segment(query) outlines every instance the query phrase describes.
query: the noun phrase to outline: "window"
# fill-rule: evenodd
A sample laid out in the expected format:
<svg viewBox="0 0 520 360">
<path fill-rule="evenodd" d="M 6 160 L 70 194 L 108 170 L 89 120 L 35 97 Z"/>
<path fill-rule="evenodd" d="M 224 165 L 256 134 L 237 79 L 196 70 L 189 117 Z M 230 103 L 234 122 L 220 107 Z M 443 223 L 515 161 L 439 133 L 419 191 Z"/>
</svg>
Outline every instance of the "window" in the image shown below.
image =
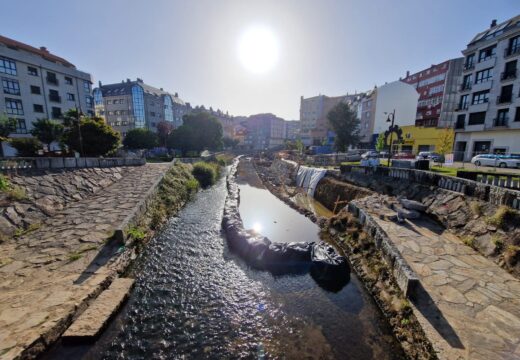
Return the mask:
<svg viewBox="0 0 520 360">
<path fill-rule="evenodd" d="M 155 117 L 156 113 L 155 115 L 155 112 L 150 112 L 150 115 L 153 117 Z"/>
<path fill-rule="evenodd" d="M 483 91 L 477 92 L 473 94 L 472 103 L 473 105 L 478 104 L 486 103 L 488 102 L 489 90 L 487 90 Z"/>
<path fill-rule="evenodd" d="M 57 107 L 52 107 L 52 118 L 61 118 L 62 115 L 61 108 Z"/>
<path fill-rule="evenodd" d="M 16 119 L 17 121 L 15 133 L 20 134 L 26 134 L 27 132 L 26 126 L 25 119 Z"/>
<path fill-rule="evenodd" d="M 459 114 L 457 117 L 455 128 L 458 129 L 463 129 L 465 126 L 465 119 L 466 115 L 464 114 Z"/>
<path fill-rule="evenodd" d="M 501 89 L 501 93 L 498 99 L 498 103 L 507 103 L 512 101 L 513 85 L 506 85 L 508 86 L 503 86 Z"/>
<path fill-rule="evenodd" d="M 85 80 L 83 83 L 83 87 L 85 92 L 88 94 L 90 94 L 90 82 Z"/>
<path fill-rule="evenodd" d="M 65 84 L 69 85 L 73 85 L 73 82 L 71 77 L 69 77 L 65 76 Z"/>
<path fill-rule="evenodd" d="M 463 95 L 460 97 L 459 106 L 459 110 L 466 110 L 468 108 L 469 100 L 469 94 L 465 94 L 467 95 Z"/>
<path fill-rule="evenodd" d="M 38 69 L 34 67 L 28 66 L 28 74 L 34 76 L 38 76 Z"/>
<path fill-rule="evenodd" d="M 489 69 L 485 69 L 476 73 L 475 80 L 475 84 L 476 84 L 488 81 L 492 78 L 492 68 L 487 68 Z"/>
<path fill-rule="evenodd" d="M 114 115 L 114 112 L 112 111 L 108 111 L 108 115 Z"/>
<path fill-rule="evenodd" d="M 484 124 L 485 122 L 485 118 L 486 112 L 478 112 L 476 113 L 471 113 L 469 116 L 468 125 L 475 125 Z"/>
<path fill-rule="evenodd" d="M 37 104 L 33 104 L 33 111 L 39 113 L 43 113 L 44 111 L 43 105 Z"/>
<path fill-rule="evenodd" d="M 132 94 L 133 110 L 135 118 L 135 127 L 140 128 L 144 128 L 146 119 L 145 120 L 144 99 L 144 93 L 142 88 L 135 84 L 132 88 Z"/>
<path fill-rule="evenodd" d="M 92 97 L 87 95 L 86 98 L 85 97 L 87 107 L 92 108 L 93 106 L 93 99 Z"/>
<path fill-rule="evenodd" d="M 24 115 L 23 107 L 22 104 L 21 100 L 15 99 L 6 98 L 5 101 L 6 108 L 6 112 L 7 114 L 16 115 Z"/>
<path fill-rule="evenodd" d="M 112 100 L 108 100 L 106 101 L 107 105 L 108 105 L 112 104 Z"/>
<path fill-rule="evenodd" d="M 497 113 L 497 117 L 494 121 L 494 126 L 506 126 L 508 121 L 508 119 L 509 109 L 499 109 Z"/>
<path fill-rule="evenodd" d="M 444 85 L 439 85 L 437 86 L 431 87 L 429 90 L 429 95 L 434 95 L 432 94 L 440 93 L 444 91 Z"/>
<path fill-rule="evenodd" d="M 19 84 L 17 80 L 7 79 L 8 78 L 3 78 L 2 80 L 3 92 L 6 94 L 16 95 L 20 95 L 20 89 Z"/>
<path fill-rule="evenodd" d="M 61 102 L 61 97 L 59 96 L 59 92 L 56 90 L 49 89 L 49 100 L 52 102 Z"/>
<path fill-rule="evenodd" d="M 0 57 L 0 73 L 3 73 L 11 75 L 17 75 L 17 69 L 15 61 L 4 57 Z"/>
<path fill-rule="evenodd" d="M 58 80 L 55 73 L 47 71 L 47 74 L 46 79 L 48 83 L 54 85 L 58 85 Z"/>
<path fill-rule="evenodd" d="M 520 36 L 517 36 L 510 39 L 509 40 L 509 44 L 507 49 L 506 50 L 506 56 L 514 54 L 520 51 Z"/>
<path fill-rule="evenodd" d="M 463 79 L 463 84 L 462 82 L 461 90 L 464 90 L 471 89 L 471 74 L 467 75 L 465 75 Z"/>
<path fill-rule="evenodd" d="M 67 93 L 67 100 L 70 101 L 75 101 L 75 95 L 71 93 Z"/>
<path fill-rule="evenodd" d="M 466 58 L 464 66 L 465 69 L 469 69 L 473 68 L 475 59 L 475 54 L 473 53 L 474 54 L 469 54 Z"/>
<path fill-rule="evenodd" d="M 496 45 L 492 45 L 494 46 L 491 46 L 482 50 L 480 50 L 479 55 L 479 62 L 481 62 L 489 59 L 494 56 L 495 56 L 496 52 Z"/>
<path fill-rule="evenodd" d="M 514 121 L 516 122 L 520 122 L 520 107 L 516 107 L 515 116 Z"/>
<path fill-rule="evenodd" d="M 30 88 L 31 90 L 31 94 L 41 94 L 41 90 L 39 86 L 37 86 L 31 85 Z"/>
</svg>

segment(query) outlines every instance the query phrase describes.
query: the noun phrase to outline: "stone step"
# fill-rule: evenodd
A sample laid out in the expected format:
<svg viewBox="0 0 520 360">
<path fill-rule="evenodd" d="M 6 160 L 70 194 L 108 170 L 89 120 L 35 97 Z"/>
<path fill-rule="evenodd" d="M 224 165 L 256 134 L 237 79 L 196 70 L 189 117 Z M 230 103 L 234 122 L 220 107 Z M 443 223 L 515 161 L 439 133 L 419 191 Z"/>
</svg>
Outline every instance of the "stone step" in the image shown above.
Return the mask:
<svg viewBox="0 0 520 360">
<path fill-rule="evenodd" d="M 118 310 L 128 295 L 134 283 L 134 279 L 126 278 L 116 278 L 106 290 L 102 292 L 99 296 L 74 322 L 65 332 L 62 336 L 63 341 L 85 342 L 94 340 L 98 336 L 108 323 L 110 319 Z"/>
</svg>

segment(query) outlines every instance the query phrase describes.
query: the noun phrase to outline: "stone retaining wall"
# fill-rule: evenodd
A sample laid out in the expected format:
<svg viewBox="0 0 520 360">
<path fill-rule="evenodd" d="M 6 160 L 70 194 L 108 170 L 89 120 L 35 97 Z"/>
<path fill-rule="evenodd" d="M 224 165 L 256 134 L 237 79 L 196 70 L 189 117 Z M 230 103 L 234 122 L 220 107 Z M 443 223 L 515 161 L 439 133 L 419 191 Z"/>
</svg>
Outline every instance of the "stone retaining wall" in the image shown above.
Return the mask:
<svg viewBox="0 0 520 360">
<path fill-rule="evenodd" d="M 6 172 L 24 169 L 51 169 L 74 168 L 97 168 L 129 166 L 140 166 L 146 164 L 146 159 L 142 158 L 88 158 L 84 157 L 76 158 L 71 157 L 67 158 L 57 157 L 43 157 L 39 158 L 10 158 L 0 159 L 0 170 Z"/>
<path fill-rule="evenodd" d="M 461 178 L 443 175 L 427 171 L 411 169 L 390 168 L 381 166 L 374 168 L 349 165 L 342 165 L 340 169 L 342 178 L 364 187 L 370 179 L 385 180 L 385 178 L 400 179 L 428 186 L 435 186 L 444 189 L 456 192 L 484 201 L 497 205 L 506 205 L 516 209 L 520 209 L 520 191 L 511 190 L 492 185 Z"/>
</svg>

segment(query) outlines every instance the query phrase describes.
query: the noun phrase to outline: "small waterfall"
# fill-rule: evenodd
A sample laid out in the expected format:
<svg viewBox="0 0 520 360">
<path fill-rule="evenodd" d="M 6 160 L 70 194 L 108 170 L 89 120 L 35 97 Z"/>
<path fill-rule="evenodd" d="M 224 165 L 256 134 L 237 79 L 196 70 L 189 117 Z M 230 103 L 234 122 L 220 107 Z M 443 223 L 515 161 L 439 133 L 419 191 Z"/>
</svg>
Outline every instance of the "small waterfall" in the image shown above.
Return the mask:
<svg viewBox="0 0 520 360">
<path fill-rule="evenodd" d="M 300 166 L 297 173 L 296 182 L 297 186 L 304 188 L 306 190 L 307 194 L 313 197 L 316 187 L 318 183 L 326 174 L 327 170 L 325 169 L 314 168 L 312 167 Z"/>
</svg>

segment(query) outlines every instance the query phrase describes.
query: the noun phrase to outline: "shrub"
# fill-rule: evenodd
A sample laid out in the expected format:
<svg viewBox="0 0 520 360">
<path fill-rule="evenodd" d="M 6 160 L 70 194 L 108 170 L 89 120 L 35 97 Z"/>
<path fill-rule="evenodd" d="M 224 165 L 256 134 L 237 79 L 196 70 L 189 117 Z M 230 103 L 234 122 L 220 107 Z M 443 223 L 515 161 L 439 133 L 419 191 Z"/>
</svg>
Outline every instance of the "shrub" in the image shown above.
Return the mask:
<svg viewBox="0 0 520 360">
<path fill-rule="evenodd" d="M 506 218 L 510 213 L 510 208 L 504 205 L 501 205 L 496 211 L 494 215 L 486 219 L 486 222 L 491 225 L 495 226 L 498 228 L 502 227 Z"/>
<path fill-rule="evenodd" d="M 9 190 L 11 186 L 10 182 L 9 181 L 5 175 L 0 174 L 0 191 L 5 192 Z"/>
<path fill-rule="evenodd" d="M 149 130 L 141 128 L 137 128 L 129 131 L 123 141 L 124 146 L 130 149 L 152 149 L 158 145 L 158 135 Z"/>
<path fill-rule="evenodd" d="M 506 263 L 510 266 L 514 266 L 517 264 L 520 257 L 520 246 L 513 245 L 509 245 L 505 251 L 504 254 L 504 259 Z"/>
<path fill-rule="evenodd" d="M 36 155 L 38 151 L 42 148 L 40 141 L 35 138 L 32 137 L 28 138 L 12 138 L 8 141 L 12 147 L 16 149 L 17 153 L 17 156 L 22 157 L 31 157 Z"/>
<path fill-rule="evenodd" d="M 186 183 L 186 188 L 190 193 L 196 192 L 199 187 L 199 184 L 197 180 L 193 178 L 194 179 L 189 179 Z"/>
<path fill-rule="evenodd" d="M 194 164 L 192 172 L 193 175 L 198 182 L 203 188 L 208 187 L 212 185 L 217 181 L 218 175 L 218 165 L 214 163 L 198 162 Z"/>
<path fill-rule="evenodd" d="M 94 118 L 84 118 L 80 121 L 81 141 L 80 143 L 80 133 L 77 126 L 72 126 L 66 130 L 63 136 L 63 142 L 71 149 L 79 153 L 83 150 L 83 155 L 96 157 L 99 156 L 103 156 L 117 149 L 120 144 L 120 135 L 108 125 L 101 120 Z"/>
<path fill-rule="evenodd" d="M 146 233 L 144 229 L 140 227 L 130 227 L 127 232 L 129 237 L 134 240 L 138 240 L 136 241 L 142 240 L 146 237 Z"/>
<path fill-rule="evenodd" d="M 19 201 L 27 199 L 26 189 L 19 186 L 14 186 L 8 190 L 7 193 L 7 197 L 11 200 Z"/>
</svg>

